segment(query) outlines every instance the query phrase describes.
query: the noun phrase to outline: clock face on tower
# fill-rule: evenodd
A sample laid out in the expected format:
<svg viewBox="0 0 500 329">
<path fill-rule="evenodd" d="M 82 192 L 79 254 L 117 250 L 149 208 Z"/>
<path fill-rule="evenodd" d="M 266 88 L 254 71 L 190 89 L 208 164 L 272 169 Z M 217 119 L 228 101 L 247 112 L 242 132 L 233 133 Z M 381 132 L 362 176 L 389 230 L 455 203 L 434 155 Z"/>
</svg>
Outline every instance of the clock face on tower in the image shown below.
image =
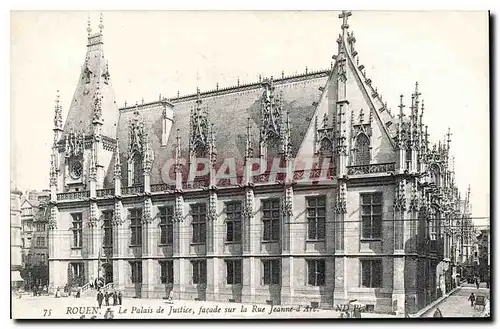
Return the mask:
<svg viewBox="0 0 500 329">
<path fill-rule="evenodd" d="M 73 179 L 78 179 L 81 177 L 83 169 L 81 161 L 77 161 L 79 160 L 75 161 L 74 161 L 71 167 L 71 169 L 70 174 Z"/>
</svg>

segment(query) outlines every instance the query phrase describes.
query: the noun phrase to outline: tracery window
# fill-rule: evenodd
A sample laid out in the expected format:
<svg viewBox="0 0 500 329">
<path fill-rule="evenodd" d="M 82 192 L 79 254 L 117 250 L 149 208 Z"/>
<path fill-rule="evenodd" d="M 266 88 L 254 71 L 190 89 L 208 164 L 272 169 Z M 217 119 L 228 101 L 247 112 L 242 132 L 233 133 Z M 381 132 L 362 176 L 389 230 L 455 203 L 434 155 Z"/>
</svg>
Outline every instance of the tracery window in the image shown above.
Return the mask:
<svg viewBox="0 0 500 329">
<path fill-rule="evenodd" d="M 356 139 L 354 159 L 355 165 L 368 165 L 370 162 L 370 142 L 368 137 L 364 134 L 360 134 Z"/>
</svg>

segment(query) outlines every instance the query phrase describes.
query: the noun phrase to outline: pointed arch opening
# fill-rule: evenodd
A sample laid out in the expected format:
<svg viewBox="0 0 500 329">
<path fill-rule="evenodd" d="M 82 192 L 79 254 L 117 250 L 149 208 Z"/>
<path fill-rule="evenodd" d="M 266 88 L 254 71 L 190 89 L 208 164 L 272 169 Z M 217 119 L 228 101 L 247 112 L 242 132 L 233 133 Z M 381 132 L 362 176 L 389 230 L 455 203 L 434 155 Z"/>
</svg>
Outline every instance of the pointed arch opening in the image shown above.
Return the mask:
<svg viewBox="0 0 500 329">
<path fill-rule="evenodd" d="M 130 185 L 142 185 L 143 183 L 143 159 L 141 154 L 137 153 L 135 153 L 130 159 L 128 163 L 129 169 Z"/>
<path fill-rule="evenodd" d="M 438 165 L 436 164 L 431 164 L 429 168 L 430 178 L 430 182 L 436 186 L 437 187 L 441 186 L 440 185 L 440 169 Z"/>
<path fill-rule="evenodd" d="M 357 165 L 366 165 L 370 164 L 370 142 L 369 138 L 366 134 L 362 133 L 360 133 L 356 138 L 355 145 L 354 160 L 354 164 Z"/>
</svg>

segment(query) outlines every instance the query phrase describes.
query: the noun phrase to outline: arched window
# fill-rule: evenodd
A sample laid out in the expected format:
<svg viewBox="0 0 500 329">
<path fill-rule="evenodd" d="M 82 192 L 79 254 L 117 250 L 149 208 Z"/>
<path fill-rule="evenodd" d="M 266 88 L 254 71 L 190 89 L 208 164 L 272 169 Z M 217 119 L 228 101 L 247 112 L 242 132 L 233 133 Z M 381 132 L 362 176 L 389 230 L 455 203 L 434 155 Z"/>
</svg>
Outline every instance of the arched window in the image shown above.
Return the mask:
<svg viewBox="0 0 500 329">
<path fill-rule="evenodd" d="M 429 169 L 430 173 L 430 177 L 431 183 L 435 184 L 436 187 L 439 187 L 440 183 L 440 172 L 439 168 L 436 164 L 432 164 Z"/>
<path fill-rule="evenodd" d="M 370 162 L 370 142 L 368 137 L 364 134 L 360 134 L 356 139 L 355 150 L 355 154 L 354 159 L 355 165 L 368 165 Z"/>
</svg>

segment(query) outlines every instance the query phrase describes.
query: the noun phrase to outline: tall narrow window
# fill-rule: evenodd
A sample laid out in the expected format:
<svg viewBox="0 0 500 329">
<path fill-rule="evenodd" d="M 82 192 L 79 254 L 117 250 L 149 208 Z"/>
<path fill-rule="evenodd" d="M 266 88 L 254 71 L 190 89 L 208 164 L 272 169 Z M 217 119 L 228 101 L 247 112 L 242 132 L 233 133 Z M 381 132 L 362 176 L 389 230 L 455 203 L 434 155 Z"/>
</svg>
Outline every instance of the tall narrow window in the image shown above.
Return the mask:
<svg viewBox="0 0 500 329">
<path fill-rule="evenodd" d="M 82 246 L 82 226 L 83 222 L 82 221 L 82 214 L 80 213 L 74 213 L 70 215 L 72 216 L 72 227 L 73 239 L 73 243 L 72 247 L 75 248 L 81 248 Z"/>
<path fill-rule="evenodd" d="M 193 284 L 197 284 L 206 283 L 206 260 L 196 260 L 191 262 L 193 271 L 192 274 L 192 278 Z"/>
<path fill-rule="evenodd" d="M 379 260 L 361 260 L 360 265 L 361 263 L 361 286 L 369 288 L 377 288 L 382 287 L 382 260 L 378 259 Z"/>
<path fill-rule="evenodd" d="M 362 239 L 381 239 L 382 219 L 382 193 L 371 193 L 369 194 L 361 194 L 361 206 L 362 228 Z"/>
<path fill-rule="evenodd" d="M 370 162 L 370 143 L 369 138 L 365 135 L 366 134 L 360 133 L 356 139 L 355 150 L 355 165 L 368 165 Z"/>
<path fill-rule="evenodd" d="M 72 266 L 73 274 L 76 277 L 82 276 L 83 274 L 83 270 L 84 264 L 82 263 L 72 263 L 71 266 Z"/>
<path fill-rule="evenodd" d="M 239 260 L 226 260 L 226 279 L 227 284 L 241 284 L 242 282 L 242 261 L 241 259 Z"/>
<path fill-rule="evenodd" d="M 270 199 L 268 200 L 263 200 L 262 202 L 263 216 L 262 220 L 264 228 L 263 237 L 263 241 L 278 241 L 280 237 L 280 199 Z"/>
<path fill-rule="evenodd" d="M 410 145 L 408 145 L 406 152 L 406 168 L 407 170 L 411 170 L 412 155 Z"/>
<path fill-rule="evenodd" d="M 131 245 L 134 246 L 141 246 L 142 244 L 142 210 L 140 209 L 131 209 L 130 212 L 130 218 L 131 222 L 130 226 L 131 234 Z"/>
<path fill-rule="evenodd" d="M 163 207 L 159 208 L 160 214 L 160 244 L 165 245 L 173 245 L 173 213 L 174 211 L 172 206 L 167 207 Z"/>
<path fill-rule="evenodd" d="M 130 261 L 131 271 L 131 282 L 135 284 L 142 283 L 142 261 L 132 261 L 131 263 Z"/>
<path fill-rule="evenodd" d="M 135 156 L 133 161 L 133 185 L 142 185 L 143 183 L 143 162 L 141 157 L 139 156 Z"/>
<path fill-rule="evenodd" d="M 263 285 L 280 284 L 281 282 L 281 263 L 279 259 L 274 259 L 270 260 L 262 260 L 264 277 L 263 275 Z"/>
<path fill-rule="evenodd" d="M 191 205 L 192 223 L 192 243 L 199 244 L 204 244 L 206 240 L 206 204 L 201 203 L 199 204 L 195 204 Z"/>
<path fill-rule="evenodd" d="M 241 209 L 241 201 L 235 202 L 228 202 L 226 205 L 226 242 L 241 242 L 241 224 L 242 220 Z"/>
<path fill-rule="evenodd" d="M 326 200 L 324 196 L 320 196 L 322 197 L 307 198 L 307 207 L 308 229 L 308 239 L 315 240 L 325 240 L 325 227 L 326 205 Z"/>
<path fill-rule="evenodd" d="M 160 279 L 162 284 L 173 284 L 174 282 L 173 261 L 171 260 L 167 260 L 169 261 L 159 261 L 160 267 Z"/>
<path fill-rule="evenodd" d="M 113 231 L 112 222 L 113 212 L 111 211 L 104 211 L 103 214 L 104 219 L 103 220 L 103 224 L 104 236 L 103 247 L 108 248 L 113 246 Z"/>
<path fill-rule="evenodd" d="M 307 261 L 308 271 L 308 283 L 309 285 L 318 286 L 324 286 L 325 284 L 325 260 L 323 259 L 316 259 L 314 260 L 309 260 Z"/>
</svg>

